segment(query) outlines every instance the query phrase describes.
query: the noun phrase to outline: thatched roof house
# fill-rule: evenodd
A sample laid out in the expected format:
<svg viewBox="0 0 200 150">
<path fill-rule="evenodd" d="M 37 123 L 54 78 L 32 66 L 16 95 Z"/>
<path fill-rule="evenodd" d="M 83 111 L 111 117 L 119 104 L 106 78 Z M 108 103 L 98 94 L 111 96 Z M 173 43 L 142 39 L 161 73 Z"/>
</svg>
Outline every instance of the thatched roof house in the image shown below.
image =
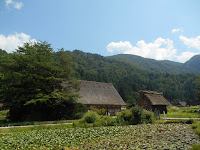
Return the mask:
<svg viewBox="0 0 200 150">
<path fill-rule="evenodd" d="M 108 114 L 110 113 L 111 114 L 115 112 L 118 112 L 125 108 L 126 104 L 125 103 L 117 91 L 111 83 L 106 83 L 90 81 L 81 81 L 80 86 L 80 91 L 77 93 L 82 97 L 78 100 L 82 103 L 88 106 L 89 109 L 91 106 L 99 108 L 104 108 L 106 109 Z"/>
<path fill-rule="evenodd" d="M 187 103 L 185 102 L 179 102 L 177 106 L 178 107 L 186 107 Z"/>
<path fill-rule="evenodd" d="M 154 91 L 141 91 L 143 90 L 139 91 L 140 97 L 138 104 L 138 105 L 143 107 L 145 109 L 155 111 L 157 110 L 161 112 L 159 113 L 163 113 L 164 110 L 166 114 L 167 113 L 167 109 L 166 106 L 170 106 L 171 104 L 163 97 L 163 93 Z"/>
</svg>

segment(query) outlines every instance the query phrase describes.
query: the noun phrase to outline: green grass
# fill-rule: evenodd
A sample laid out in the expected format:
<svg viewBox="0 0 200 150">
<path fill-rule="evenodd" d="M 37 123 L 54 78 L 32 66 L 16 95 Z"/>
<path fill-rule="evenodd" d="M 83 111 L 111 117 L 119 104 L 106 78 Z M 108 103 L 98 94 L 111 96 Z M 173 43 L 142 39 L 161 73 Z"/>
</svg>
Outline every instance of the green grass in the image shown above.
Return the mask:
<svg viewBox="0 0 200 150">
<path fill-rule="evenodd" d="M 166 115 L 167 118 L 199 118 L 199 115 L 196 113 L 181 112 L 168 112 Z M 161 116 L 162 117 L 164 117 L 163 113 Z"/>
<path fill-rule="evenodd" d="M 189 107 L 182 107 L 184 108 L 174 107 L 168 108 L 168 111 L 166 115 L 167 118 L 199 118 L 198 109 L 200 108 L 197 106 L 193 106 Z M 162 115 L 161 113 L 161 117 L 164 117 L 163 113 Z"/>
</svg>

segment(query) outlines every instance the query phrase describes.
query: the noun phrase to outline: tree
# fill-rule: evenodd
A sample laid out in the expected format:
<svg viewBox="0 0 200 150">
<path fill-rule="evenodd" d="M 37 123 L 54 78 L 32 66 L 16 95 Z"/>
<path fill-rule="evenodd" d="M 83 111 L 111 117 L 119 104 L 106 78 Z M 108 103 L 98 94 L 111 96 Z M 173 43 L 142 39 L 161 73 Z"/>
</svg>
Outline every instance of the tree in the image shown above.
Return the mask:
<svg viewBox="0 0 200 150">
<path fill-rule="evenodd" d="M 25 43 L 23 47 L 19 47 L 14 53 L 3 56 L 0 61 L 1 81 L 0 79 L 1 85 L 0 91 L 1 101 L 10 109 L 9 114 L 9 118 L 13 121 L 36 120 L 50 120 L 66 118 L 71 114 L 72 116 L 72 112 L 67 113 L 66 109 L 70 107 L 76 107 L 75 105 L 78 95 L 71 91 L 73 90 L 71 89 L 78 90 L 78 83 L 70 77 L 71 73 L 69 62 L 66 57 L 62 57 L 62 51 L 58 53 L 59 59 L 55 60 L 54 56 L 55 54 L 50 46 L 47 42 L 38 42 L 34 43 Z M 67 80 L 67 87 L 63 89 L 62 84 L 63 80 Z"/>
<path fill-rule="evenodd" d="M 196 94 L 198 99 L 200 100 L 200 75 L 197 80 L 197 81 Z"/>
</svg>

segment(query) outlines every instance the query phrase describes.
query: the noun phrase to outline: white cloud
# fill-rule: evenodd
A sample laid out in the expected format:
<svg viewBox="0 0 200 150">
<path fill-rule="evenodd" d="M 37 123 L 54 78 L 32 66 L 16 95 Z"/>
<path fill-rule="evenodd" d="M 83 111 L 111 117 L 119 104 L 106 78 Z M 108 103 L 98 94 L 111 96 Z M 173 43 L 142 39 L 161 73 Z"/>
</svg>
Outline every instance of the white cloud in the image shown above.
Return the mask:
<svg viewBox="0 0 200 150">
<path fill-rule="evenodd" d="M 118 51 L 123 53 L 128 54 L 138 55 L 146 58 L 150 58 L 158 60 L 163 60 L 168 59 L 166 60 L 171 60 L 175 57 L 177 50 L 174 48 L 173 41 L 169 39 L 157 38 L 154 42 L 150 43 L 147 43 L 143 40 L 137 42 L 136 46 L 132 46 L 128 41 L 123 42 L 121 41 L 117 43 L 116 42 L 112 42 L 107 46 L 107 50 L 110 52 Z"/>
<path fill-rule="evenodd" d="M 174 28 L 173 30 L 172 28 L 172 33 L 183 32 L 183 29 L 181 28 Z"/>
<path fill-rule="evenodd" d="M 23 3 L 21 2 L 16 2 L 12 0 L 5 0 L 7 8 L 8 7 L 10 6 L 18 10 L 22 8 L 23 7 Z"/>
<path fill-rule="evenodd" d="M 36 40 L 35 39 L 31 39 L 30 35 L 28 35 L 24 33 L 16 33 L 13 35 L 9 35 L 6 37 L 5 35 L 1 34 L 0 35 L 0 48 L 4 50 L 5 50 L 10 53 L 11 52 L 13 52 L 16 48 L 17 50 L 18 46 L 24 46 L 22 45 L 26 42 L 32 41 L 30 42 L 36 42 Z"/>
<path fill-rule="evenodd" d="M 180 35 L 182 36 L 179 36 L 179 38 L 182 42 L 183 41 L 184 44 L 189 47 L 198 49 L 199 51 L 200 49 L 200 36 L 198 36 L 195 38 L 188 38 L 184 36 Z"/>
<path fill-rule="evenodd" d="M 184 63 L 185 62 L 191 58 L 195 55 L 196 55 L 200 53 L 187 52 L 183 52 L 183 54 L 182 52 L 180 56 L 176 56 L 178 61 Z"/>
<path fill-rule="evenodd" d="M 116 51 L 120 52 L 128 50 L 132 48 L 132 44 L 131 46 L 130 42 L 127 41 L 123 42 L 121 41 L 117 43 L 115 42 L 110 42 L 112 43 L 108 44 L 107 49 L 108 51 L 112 53 L 112 52 Z"/>
<path fill-rule="evenodd" d="M 22 8 L 23 7 L 23 3 L 21 2 L 17 2 L 14 4 L 14 8 L 18 9 L 18 10 Z"/>
<path fill-rule="evenodd" d="M 6 1 L 6 6 L 7 6 L 13 3 L 13 1 L 11 0 L 6 0 L 5 3 Z"/>
</svg>

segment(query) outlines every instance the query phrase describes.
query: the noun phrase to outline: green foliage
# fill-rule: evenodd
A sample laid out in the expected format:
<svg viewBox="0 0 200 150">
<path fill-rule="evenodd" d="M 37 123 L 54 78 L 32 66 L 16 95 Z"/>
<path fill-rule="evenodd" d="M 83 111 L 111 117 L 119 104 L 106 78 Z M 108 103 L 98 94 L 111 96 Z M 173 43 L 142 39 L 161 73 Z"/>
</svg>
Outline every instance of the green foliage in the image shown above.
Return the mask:
<svg viewBox="0 0 200 150">
<path fill-rule="evenodd" d="M 88 112 L 84 115 L 83 120 L 84 122 L 88 123 L 92 123 L 96 122 L 99 118 L 100 116 L 95 112 L 91 111 L 89 112 Z"/>
<path fill-rule="evenodd" d="M 8 113 L 8 110 L 1 110 L 0 113 L 0 117 L 6 117 Z"/>
<path fill-rule="evenodd" d="M 167 108 L 168 113 L 171 112 L 177 112 L 182 108 L 174 106 L 173 107 Z"/>
<path fill-rule="evenodd" d="M 199 150 L 200 149 L 200 145 L 196 144 L 192 146 L 191 150 Z"/>
<path fill-rule="evenodd" d="M 36 43 L 25 43 L 23 47 L 19 47 L 16 52 L 2 56 L 0 60 L 0 71 L 3 75 L 0 81 L 0 91 L 1 101 L 10 109 L 8 118 L 13 121 L 36 120 L 56 120 L 58 119 L 69 118 L 70 113 L 65 110 L 70 110 L 70 107 L 75 107 L 76 100 L 79 95 L 72 93 L 71 88 L 78 89 L 76 85 L 74 80 L 72 80 L 70 67 L 68 59 L 61 57 L 62 52 L 57 52 L 58 56 L 56 62 L 54 58 L 54 53 L 52 49 L 48 43 L 44 42 L 38 42 Z M 68 87 L 64 88 L 60 85 L 63 80 L 67 80 L 67 86 Z"/>
<path fill-rule="evenodd" d="M 91 112 L 87 112 L 84 116 L 84 117 L 77 121 L 73 122 L 73 126 L 76 127 L 92 127 L 107 126 L 112 126 L 117 124 L 116 120 L 117 119 L 110 116 L 104 115 L 106 116 L 100 116 L 97 112 L 93 111 L 89 111 Z"/>
<path fill-rule="evenodd" d="M 199 67 L 200 61 L 200 55 L 196 55 L 194 56 L 193 56 L 190 60 L 185 63 L 185 65 L 190 66 L 197 69 L 198 70 L 200 70 L 200 65 Z"/>
<path fill-rule="evenodd" d="M 143 109 L 137 105 L 134 107 L 133 107 L 132 111 L 132 115 L 134 118 L 133 124 L 138 124 L 142 123 L 142 121 Z"/>
<path fill-rule="evenodd" d="M 104 108 L 90 107 L 90 110 L 96 112 L 100 115 L 106 115 L 106 109 Z"/>
<path fill-rule="evenodd" d="M 154 119 L 154 115 L 153 112 L 145 110 L 140 107 L 136 105 L 137 106 L 132 107 L 131 109 L 127 109 L 122 111 L 118 113 L 117 114 L 117 120 L 116 120 L 118 124 L 123 125 L 130 125 L 130 124 L 132 125 L 144 123 L 152 123 Z"/>
<path fill-rule="evenodd" d="M 127 54 L 120 54 L 118 55 L 110 56 L 109 58 L 122 61 L 130 64 L 137 67 L 144 68 L 148 70 L 156 72 L 167 73 L 166 75 L 169 76 L 170 74 L 185 73 L 200 73 L 199 70 L 199 65 L 196 64 L 199 64 L 199 55 L 193 56 L 197 58 L 194 59 L 194 58 L 184 64 L 167 60 L 159 61 L 152 59 L 144 58 L 139 56 Z"/>
<path fill-rule="evenodd" d="M 192 124 L 192 128 L 194 129 L 196 134 L 200 137 L 200 121 L 197 121 Z"/>
<path fill-rule="evenodd" d="M 198 76 L 196 90 L 196 95 L 200 101 L 200 76 Z"/>
<path fill-rule="evenodd" d="M 154 113 L 150 111 L 144 110 L 143 109 L 142 116 L 142 122 L 145 123 L 152 123 L 154 120 Z"/>
<path fill-rule="evenodd" d="M 72 58 L 74 63 L 71 65 L 74 70 L 74 77 L 83 80 L 97 81 L 104 82 L 109 82 L 113 84 L 121 96 L 127 103 L 129 108 L 134 105 L 139 98 L 138 90 L 148 90 L 159 91 L 163 92 L 165 98 L 169 100 L 172 104 L 176 104 L 180 101 L 184 101 L 191 102 L 192 100 L 196 100 L 195 93 L 196 78 L 196 74 L 178 74 L 180 70 L 184 70 L 182 65 L 182 68 L 180 68 L 181 63 L 177 65 L 178 69 L 175 73 L 172 74 L 166 73 L 168 64 L 169 63 L 165 61 L 162 69 L 166 72 L 160 72 L 155 70 L 151 71 L 140 66 L 128 63 L 125 61 L 121 61 L 118 59 L 113 59 L 109 57 L 105 57 L 95 54 L 85 53 L 81 51 L 76 50 L 72 52 L 70 51 L 65 51 L 66 54 Z M 174 69 L 173 62 L 168 62 L 172 65 L 171 69 Z M 186 73 L 189 69 L 185 69 Z M 157 68 L 159 71 L 159 64 Z M 156 60 L 155 63 L 159 63 Z M 150 64 L 150 68 L 152 67 Z"/>
<path fill-rule="evenodd" d="M 132 108 L 130 109 L 126 109 L 122 111 L 117 113 L 117 120 L 116 120 L 118 124 L 122 125 L 126 125 L 131 124 L 131 123 L 133 120 L 134 119 L 132 113 Z"/>
<path fill-rule="evenodd" d="M 110 116 L 106 116 L 108 115 L 104 116 L 100 119 L 101 124 L 104 126 L 111 126 L 116 125 L 116 119 Z"/>
</svg>

